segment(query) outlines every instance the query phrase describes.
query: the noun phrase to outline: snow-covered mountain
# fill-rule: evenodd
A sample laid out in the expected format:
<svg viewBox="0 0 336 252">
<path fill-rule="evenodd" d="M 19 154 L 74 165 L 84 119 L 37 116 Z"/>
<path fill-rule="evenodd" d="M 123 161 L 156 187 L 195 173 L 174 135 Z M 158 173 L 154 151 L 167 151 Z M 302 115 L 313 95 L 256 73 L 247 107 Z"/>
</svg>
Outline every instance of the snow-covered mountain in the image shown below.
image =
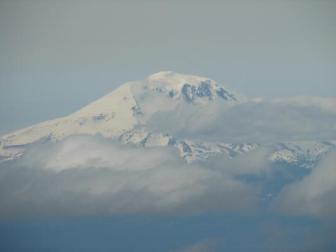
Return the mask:
<svg viewBox="0 0 336 252">
<path fill-rule="evenodd" d="M 238 95 L 228 91 L 226 87 L 209 78 L 180 74 L 166 71 L 150 75 L 146 80 L 125 83 L 109 94 L 91 103 L 79 110 L 67 116 L 44 122 L 3 136 L 0 141 L 0 157 L 1 161 L 14 159 L 20 157 L 30 145 L 43 142 L 57 142 L 74 135 L 99 135 L 105 138 L 117 139 L 124 144 L 133 144 L 144 147 L 163 146 L 173 146 L 177 148 L 182 158 L 189 162 L 197 160 L 204 160 L 211 156 L 224 155 L 231 158 L 242 153 L 248 152 L 260 146 L 260 144 L 252 143 L 200 142 L 200 141 L 171 135 L 166 132 L 152 131 L 147 127 L 147 123 L 155 115 L 169 111 L 176 114 L 183 108 L 190 105 L 194 108 L 207 108 L 211 109 L 209 105 L 214 103 L 223 108 L 236 105 L 240 102 Z M 272 152 L 268 158 L 273 162 L 301 163 L 307 166 L 332 148 L 336 148 L 333 142 L 292 142 L 290 143 L 274 143 L 269 146 Z"/>
</svg>

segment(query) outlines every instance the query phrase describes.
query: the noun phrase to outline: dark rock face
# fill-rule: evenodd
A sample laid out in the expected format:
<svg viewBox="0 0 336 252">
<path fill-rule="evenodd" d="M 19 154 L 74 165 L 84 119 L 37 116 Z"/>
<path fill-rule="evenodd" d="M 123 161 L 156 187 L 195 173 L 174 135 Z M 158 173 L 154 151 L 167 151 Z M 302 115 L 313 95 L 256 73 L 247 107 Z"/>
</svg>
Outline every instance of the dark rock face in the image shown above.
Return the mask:
<svg viewBox="0 0 336 252">
<path fill-rule="evenodd" d="M 213 94 L 211 88 L 210 82 L 208 81 L 204 81 L 197 87 L 193 86 L 189 84 L 184 84 L 184 86 L 182 88 L 182 94 L 184 97 L 186 101 L 191 102 L 196 98 L 194 97 L 208 97 L 209 100 L 213 98 Z"/>
<path fill-rule="evenodd" d="M 220 97 L 221 97 L 226 100 L 235 100 L 236 102 L 236 98 L 233 95 L 229 93 L 225 90 L 222 88 L 220 88 L 220 89 L 216 91 L 217 95 Z"/>
<path fill-rule="evenodd" d="M 211 91 L 211 86 L 209 81 L 205 81 L 201 83 L 199 87 L 198 87 L 196 91 L 196 95 L 200 97 L 204 97 L 206 96 L 210 98 L 212 98 L 213 95 Z"/>
<path fill-rule="evenodd" d="M 101 114 L 103 113 L 93 116 L 93 120 L 96 121 L 104 120 L 107 116 L 106 114 Z"/>
<path fill-rule="evenodd" d="M 211 81 L 210 80 L 206 80 L 206 81 L 201 82 L 199 86 L 198 87 L 188 84 L 189 83 L 184 84 L 181 91 L 182 95 L 187 102 L 192 102 L 196 97 L 203 98 L 205 97 L 212 101 L 213 99 L 216 95 L 221 98 L 225 100 L 235 100 L 236 102 L 236 98 L 233 95 L 228 92 L 223 88 L 215 88 L 211 85 Z M 174 94 L 170 94 L 171 98 Z"/>
<path fill-rule="evenodd" d="M 182 141 L 181 143 L 183 152 L 186 153 L 191 153 L 192 151 L 192 150 L 188 144 L 186 142 Z"/>
<path fill-rule="evenodd" d="M 140 107 L 136 106 L 133 106 L 132 109 L 133 115 L 138 116 L 142 116 L 143 114 L 143 113 Z"/>
<path fill-rule="evenodd" d="M 191 102 L 193 101 L 196 90 L 196 87 L 189 84 L 184 84 L 184 86 L 182 88 L 182 94 L 187 102 Z"/>
<path fill-rule="evenodd" d="M 176 93 L 174 90 L 172 90 L 169 92 L 169 96 L 172 98 L 175 97 Z"/>
</svg>

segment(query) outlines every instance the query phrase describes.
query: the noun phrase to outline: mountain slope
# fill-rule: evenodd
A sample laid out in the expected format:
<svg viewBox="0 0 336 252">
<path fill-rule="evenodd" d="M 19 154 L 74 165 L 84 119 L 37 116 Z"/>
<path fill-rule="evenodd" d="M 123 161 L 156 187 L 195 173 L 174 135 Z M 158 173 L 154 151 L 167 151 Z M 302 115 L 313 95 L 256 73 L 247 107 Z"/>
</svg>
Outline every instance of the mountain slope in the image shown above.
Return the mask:
<svg viewBox="0 0 336 252">
<path fill-rule="evenodd" d="M 225 155 L 229 158 L 258 148 L 261 144 L 250 143 L 201 142 L 193 139 L 186 139 L 182 136 L 174 136 L 160 130 L 153 131 L 147 127 L 150 120 L 156 115 L 165 112 L 177 113 L 192 108 L 196 111 L 200 109 L 211 110 L 213 104 L 222 109 L 239 104 L 239 98 L 223 86 L 208 78 L 196 76 L 179 74 L 172 72 L 160 72 L 149 76 L 146 80 L 125 83 L 109 94 L 91 103 L 79 110 L 65 117 L 44 122 L 3 136 L 0 141 L 0 160 L 8 160 L 20 157 L 30 145 L 43 142 L 57 142 L 74 135 L 99 135 L 105 138 L 117 139 L 124 144 L 133 144 L 145 147 L 162 146 L 173 146 L 177 148 L 182 158 L 189 162 L 206 159 L 212 156 Z M 294 143 L 281 143 L 267 144 L 272 151 L 269 158 L 273 162 L 301 163 L 308 167 L 307 163 L 312 163 L 325 153 L 336 146 L 330 142 L 318 143 L 298 142 Z M 212 113 L 216 113 L 215 109 Z"/>
<path fill-rule="evenodd" d="M 54 142 L 59 141 L 69 136 L 83 134 L 90 135 L 94 135 L 98 134 L 104 137 L 113 138 L 119 137 L 133 129 L 139 125 L 144 125 L 151 116 L 159 111 L 174 110 L 182 103 L 191 103 L 203 106 L 214 100 L 219 99 L 225 102 L 236 102 L 236 97 L 214 81 L 207 78 L 195 76 L 178 74 L 171 72 L 160 72 L 150 76 L 144 81 L 126 83 L 121 86 L 109 94 L 89 104 L 78 111 L 68 116 L 44 122 L 38 124 L 6 135 L 1 138 L 0 158 L 13 158 L 22 154 L 28 145 L 38 142 L 50 141 Z M 125 139 L 125 135 L 121 138 Z"/>
</svg>

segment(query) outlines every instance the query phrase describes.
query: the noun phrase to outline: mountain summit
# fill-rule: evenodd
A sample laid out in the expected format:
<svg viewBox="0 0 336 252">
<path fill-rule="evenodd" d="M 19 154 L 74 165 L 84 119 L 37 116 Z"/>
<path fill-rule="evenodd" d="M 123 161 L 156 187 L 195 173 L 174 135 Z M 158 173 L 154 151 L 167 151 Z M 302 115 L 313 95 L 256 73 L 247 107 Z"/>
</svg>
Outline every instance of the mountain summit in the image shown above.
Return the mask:
<svg viewBox="0 0 336 252">
<path fill-rule="evenodd" d="M 223 86 L 208 78 L 197 76 L 181 74 L 169 71 L 162 71 L 154 74 L 142 81 L 127 82 L 105 96 L 89 104 L 76 112 L 64 117 L 40 123 L 6 135 L 1 138 L 0 143 L 0 158 L 5 159 L 11 159 L 22 155 L 26 147 L 32 144 L 48 141 L 56 142 L 73 135 L 99 135 L 109 138 L 126 138 L 122 135 L 140 126 L 146 125 L 147 120 L 160 111 L 172 111 L 185 104 L 193 104 L 199 106 L 204 106 L 216 100 L 226 103 L 232 103 L 237 102 L 237 98 Z"/>
<path fill-rule="evenodd" d="M 98 135 L 105 138 L 117 140 L 124 144 L 132 144 L 145 147 L 162 146 L 172 146 L 177 148 L 181 157 L 188 162 L 192 162 L 196 160 L 204 160 L 211 156 L 220 155 L 225 155 L 230 158 L 255 149 L 261 144 L 241 142 L 229 143 L 220 139 L 216 142 L 201 141 L 177 132 L 190 132 L 190 128 L 198 124 L 207 127 L 207 122 L 220 117 L 222 112 L 241 103 L 237 96 L 215 81 L 205 77 L 181 74 L 169 71 L 162 71 L 149 76 L 145 80 L 139 81 L 127 82 L 105 96 L 91 103 L 79 110 L 65 117 L 43 122 L 21 130 L 3 136 L 0 140 L 0 160 L 4 161 L 19 158 L 29 146 L 46 142 L 51 143 L 59 142 L 66 138 L 77 135 L 87 135 L 94 136 Z M 317 161 L 322 154 L 327 152 L 336 146 L 331 142 L 314 142 L 292 143 L 276 143 L 269 146 L 273 151 L 270 155 L 269 159 L 278 162 L 311 164 Z M 214 121 L 218 124 L 214 127 L 222 127 L 222 123 L 230 123 L 230 121 Z M 170 126 L 170 131 L 166 130 L 165 125 Z M 154 121 L 156 128 L 151 127 Z M 193 119 L 191 125 L 189 119 Z M 206 132 L 212 130 L 206 128 Z"/>
<path fill-rule="evenodd" d="M 195 101 L 196 99 L 205 98 L 211 100 L 217 97 L 219 97 L 225 100 L 237 100 L 235 96 L 231 93 L 227 91 L 224 87 L 218 84 L 214 81 L 208 78 L 190 75 L 185 75 L 172 72 L 168 71 L 164 71 L 149 76 L 145 85 L 147 88 L 168 94 L 170 97 L 175 98 L 179 97 L 184 99 L 189 102 Z"/>
</svg>

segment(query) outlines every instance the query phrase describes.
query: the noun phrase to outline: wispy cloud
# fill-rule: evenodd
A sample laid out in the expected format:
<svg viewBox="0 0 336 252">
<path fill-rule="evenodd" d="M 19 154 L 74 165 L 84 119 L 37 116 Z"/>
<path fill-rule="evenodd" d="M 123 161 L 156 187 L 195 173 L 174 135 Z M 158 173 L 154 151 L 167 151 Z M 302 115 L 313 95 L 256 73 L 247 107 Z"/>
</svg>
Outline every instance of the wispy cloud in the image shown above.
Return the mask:
<svg viewBox="0 0 336 252">
<path fill-rule="evenodd" d="M 211 211 L 234 212 L 251 212 L 258 209 L 262 195 L 261 188 L 269 183 L 267 175 L 274 173 L 272 167 L 268 161 L 269 151 L 267 145 L 231 159 L 223 156 L 214 157 L 208 160 L 187 164 L 179 157 L 176 149 L 172 147 L 143 148 L 119 143 L 98 137 L 77 136 L 68 138 L 55 144 L 38 144 L 29 148 L 22 159 L 1 164 L 0 175 L 0 215 L 5 216 L 30 215 L 70 215 L 133 213 L 195 213 Z M 205 109 L 200 106 L 186 104 L 179 108 L 179 113 L 162 113 L 163 117 L 153 115 L 151 129 L 159 128 L 168 131 L 176 128 L 175 134 L 213 141 L 240 141 L 261 142 L 306 139 L 331 139 L 335 136 L 336 116 L 335 99 L 313 98 L 300 97 L 265 101 L 261 99 L 250 100 L 233 106 L 223 106 L 219 103 L 214 103 Z M 271 201 L 280 204 L 279 209 L 285 213 L 334 216 L 336 212 L 335 197 L 335 171 L 336 155 L 334 151 L 323 159 L 318 166 L 313 169 L 312 173 L 304 178 L 284 187 L 279 196 L 273 194 Z"/>
<path fill-rule="evenodd" d="M 313 215 L 323 217 L 335 217 L 336 213 L 336 152 L 331 152 L 323 159 L 321 161 L 318 166 L 314 168 L 310 174 L 299 181 L 296 181 L 285 187 L 279 196 L 276 206 L 280 208 L 284 211 L 291 214 L 308 215 Z"/>
<path fill-rule="evenodd" d="M 165 148 L 138 149 L 132 146 L 121 146 L 117 143 L 93 137 L 73 137 L 51 146 L 40 145 L 28 151 L 23 159 L 1 167 L 0 172 L 0 197 L 1 201 L 0 214 L 4 216 L 8 215 L 65 214 L 129 213 L 149 212 L 154 213 L 202 212 L 210 210 L 233 211 L 245 211 L 256 206 L 257 198 L 257 189 L 234 178 L 232 172 L 227 172 L 200 164 L 188 165 L 176 155 L 173 150 Z"/>
<path fill-rule="evenodd" d="M 151 129 L 165 131 L 175 135 L 211 141 L 242 142 L 270 142 L 300 140 L 329 140 L 335 137 L 336 133 L 336 98 L 294 97 L 292 98 L 286 98 L 270 100 L 256 99 L 249 99 L 236 105 L 228 106 L 219 102 L 215 102 L 206 107 L 185 105 L 180 107 L 178 112 L 161 112 L 153 117 L 149 124 Z"/>
</svg>

